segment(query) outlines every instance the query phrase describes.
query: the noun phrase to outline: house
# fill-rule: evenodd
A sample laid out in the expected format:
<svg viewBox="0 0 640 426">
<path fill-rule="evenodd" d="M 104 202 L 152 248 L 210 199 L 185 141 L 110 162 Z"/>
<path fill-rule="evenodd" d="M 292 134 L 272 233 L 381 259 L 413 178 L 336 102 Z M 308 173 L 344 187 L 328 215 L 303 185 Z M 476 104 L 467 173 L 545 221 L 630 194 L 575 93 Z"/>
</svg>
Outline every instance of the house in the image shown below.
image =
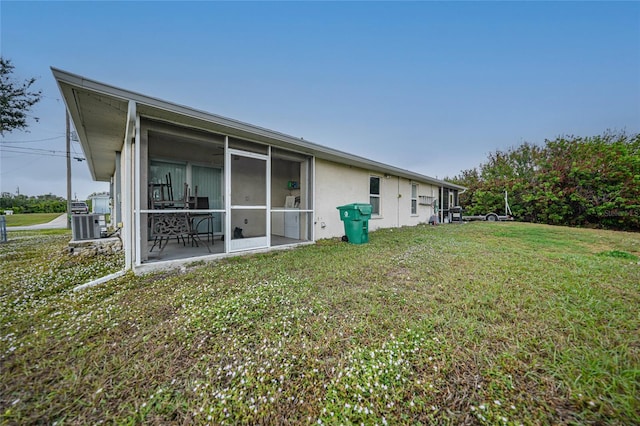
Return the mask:
<svg viewBox="0 0 640 426">
<path fill-rule="evenodd" d="M 102 193 L 94 193 L 89 196 L 88 199 L 91 200 L 91 212 L 95 214 L 110 214 L 110 193 L 100 192 Z"/>
<path fill-rule="evenodd" d="M 319 239 L 343 236 L 344 230 L 336 207 L 350 203 L 369 203 L 374 207 L 368 230 L 426 223 L 435 212 L 443 222 L 449 212 L 436 206 L 456 205 L 458 193 L 463 187 L 310 142 L 274 131 L 125 90 L 53 68 L 53 72 L 82 145 L 93 180 L 111 182 L 112 223 L 120 225 L 127 268 L 140 272 L 181 262 L 228 256 L 247 251 L 260 251 L 311 243 Z"/>
</svg>

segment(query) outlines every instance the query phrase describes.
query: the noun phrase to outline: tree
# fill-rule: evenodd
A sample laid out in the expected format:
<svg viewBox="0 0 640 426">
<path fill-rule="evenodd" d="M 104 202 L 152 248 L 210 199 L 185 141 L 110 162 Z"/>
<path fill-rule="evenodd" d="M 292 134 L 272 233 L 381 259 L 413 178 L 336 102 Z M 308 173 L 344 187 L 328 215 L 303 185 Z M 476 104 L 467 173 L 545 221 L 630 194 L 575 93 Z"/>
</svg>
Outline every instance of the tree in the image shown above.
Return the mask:
<svg viewBox="0 0 640 426">
<path fill-rule="evenodd" d="M 35 104 L 41 100 L 41 91 L 32 91 L 31 87 L 36 80 L 35 78 L 31 78 L 21 83 L 11 79 L 14 68 L 10 60 L 0 57 L 0 104 L 1 108 L 0 131 L 0 136 L 17 129 L 26 129 L 28 126 L 27 121 L 28 113 Z M 35 118 L 36 122 L 39 118 Z"/>
<path fill-rule="evenodd" d="M 543 147 L 525 143 L 516 148 L 489 154 L 487 162 L 474 169 L 467 170 L 450 180 L 468 188 L 460 197 L 460 203 L 470 215 L 499 211 L 503 205 L 502 194 L 507 190 L 512 211 L 519 220 L 560 225 L 585 226 L 640 231 L 640 134 L 631 135 L 612 133 L 591 137 L 559 137 L 554 140 L 546 140 Z"/>
<path fill-rule="evenodd" d="M 62 213 L 66 212 L 67 206 L 66 200 L 64 198 L 51 194 L 32 196 L 27 196 L 23 194 L 17 195 L 7 194 L 3 194 L 0 198 L 0 211 L 10 209 L 14 211 L 14 213 Z"/>
</svg>

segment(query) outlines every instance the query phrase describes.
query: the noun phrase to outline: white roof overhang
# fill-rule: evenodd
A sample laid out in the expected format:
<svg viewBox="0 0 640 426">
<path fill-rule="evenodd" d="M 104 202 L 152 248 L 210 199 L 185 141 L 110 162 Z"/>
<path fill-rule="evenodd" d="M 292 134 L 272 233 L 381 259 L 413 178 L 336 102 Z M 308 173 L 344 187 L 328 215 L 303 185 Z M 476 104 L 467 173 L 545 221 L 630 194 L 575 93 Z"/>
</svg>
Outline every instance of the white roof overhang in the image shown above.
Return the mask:
<svg viewBox="0 0 640 426">
<path fill-rule="evenodd" d="M 141 117 L 268 144 L 278 147 L 314 156 L 318 158 L 386 174 L 454 189 L 465 189 L 464 187 L 320 145 L 298 138 L 249 124 L 118 88 L 57 69 L 51 68 L 64 99 L 86 157 L 93 179 L 100 181 L 109 181 L 115 170 L 116 151 L 122 151 L 127 125 L 129 101 L 135 102 L 137 112 Z"/>
</svg>

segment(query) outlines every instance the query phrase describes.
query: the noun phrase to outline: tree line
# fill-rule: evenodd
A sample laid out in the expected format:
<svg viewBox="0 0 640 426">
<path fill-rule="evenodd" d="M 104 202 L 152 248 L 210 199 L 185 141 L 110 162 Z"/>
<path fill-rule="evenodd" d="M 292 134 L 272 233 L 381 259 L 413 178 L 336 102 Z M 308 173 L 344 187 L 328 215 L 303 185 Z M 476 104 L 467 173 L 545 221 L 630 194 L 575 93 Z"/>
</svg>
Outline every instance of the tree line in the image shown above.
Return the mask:
<svg viewBox="0 0 640 426">
<path fill-rule="evenodd" d="M 47 195 L 29 196 L 23 195 L 10 195 L 4 194 L 0 199 L 0 213 L 10 209 L 16 214 L 25 213 L 63 213 L 67 211 L 67 203 L 66 199 L 58 196 L 49 194 Z"/>
<path fill-rule="evenodd" d="M 462 171 L 459 175 L 446 180 L 469 188 L 460 197 L 460 203 L 466 214 L 473 215 L 504 211 L 504 191 L 508 192 L 510 207 L 517 220 L 558 225 L 594 227 L 610 229 L 640 231 L 640 134 L 608 133 L 591 137 L 559 137 L 554 140 L 546 140 L 543 147 L 526 142 L 517 147 L 490 153 L 486 162 L 475 168 Z"/>
</svg>

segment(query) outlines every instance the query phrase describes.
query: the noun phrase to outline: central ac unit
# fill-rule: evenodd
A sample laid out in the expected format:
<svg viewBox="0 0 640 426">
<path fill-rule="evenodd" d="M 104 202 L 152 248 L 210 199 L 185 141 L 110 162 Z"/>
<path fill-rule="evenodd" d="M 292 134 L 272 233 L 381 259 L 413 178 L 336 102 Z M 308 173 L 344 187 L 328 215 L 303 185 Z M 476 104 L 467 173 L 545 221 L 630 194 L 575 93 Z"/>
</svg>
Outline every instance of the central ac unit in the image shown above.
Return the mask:
<svg viewBox="0 0 640 426">
<path fill-rule="evenodd" d="M 101 237 L 101 229 L 104 224 L 104 215 L 94 214 L 79 214 L 75 215 L 72 215 L 72 233 L 74 241 L 97 239 Z"/>
</svg>

